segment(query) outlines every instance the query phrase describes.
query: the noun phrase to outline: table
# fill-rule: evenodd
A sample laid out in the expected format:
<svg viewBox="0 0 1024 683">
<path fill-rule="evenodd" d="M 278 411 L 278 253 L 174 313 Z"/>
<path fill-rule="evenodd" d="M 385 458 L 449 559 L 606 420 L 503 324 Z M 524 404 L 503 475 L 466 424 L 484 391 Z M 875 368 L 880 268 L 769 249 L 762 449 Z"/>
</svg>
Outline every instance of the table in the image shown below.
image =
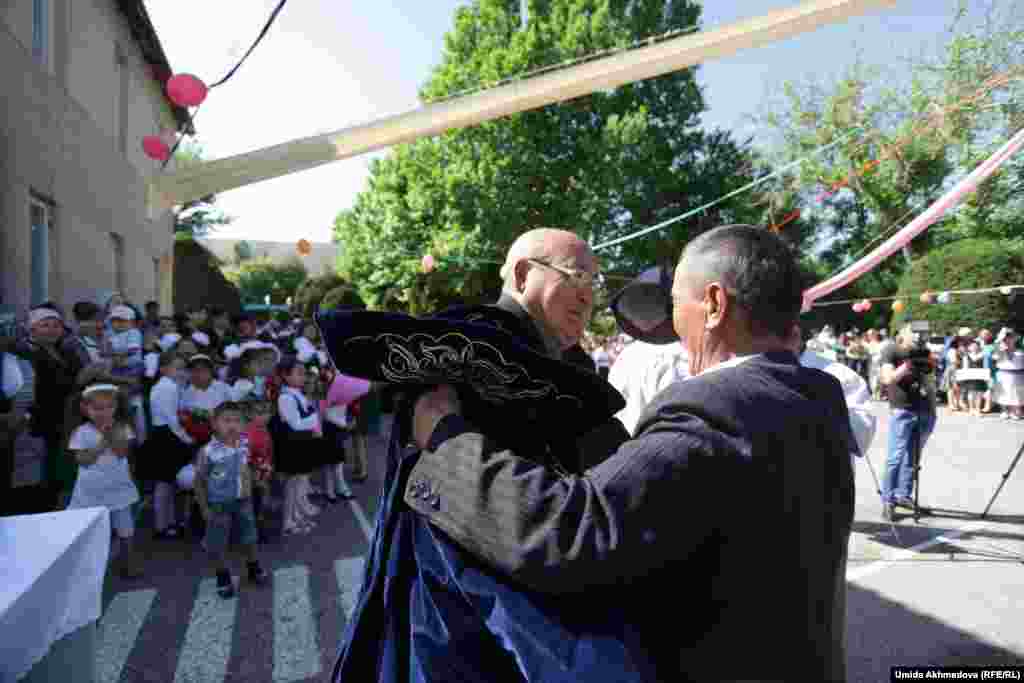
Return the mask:
<svg viewBox="0 0 1024 683">
<path fill-rule="evenodd" d="M 95 669 L 93 641 L 96 622 L 101 615 L 103 585 L 110 549 L 110 523 L 107 508 L 90 508 L 61 512 L 0 518 L 0 682 L 57 680 L 76 683 L 93 681 Z"/>
</svg>

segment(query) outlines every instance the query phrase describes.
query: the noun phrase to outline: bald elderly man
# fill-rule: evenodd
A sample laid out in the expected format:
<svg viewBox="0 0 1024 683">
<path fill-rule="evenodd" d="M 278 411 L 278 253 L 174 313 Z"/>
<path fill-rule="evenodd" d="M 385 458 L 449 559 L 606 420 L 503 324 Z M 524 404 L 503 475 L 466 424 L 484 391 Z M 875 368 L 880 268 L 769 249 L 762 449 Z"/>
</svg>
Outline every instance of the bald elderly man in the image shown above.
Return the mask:
<svg viewBox="0 0 1024 683">
<path fill-rule="evenodd" d="M 414 418 L 416 442 L 425 450 L 410 475 L 437 490 L 433 506 L 406 489 L 405 503 L 488 566 L 533 590 L 566 599 L 583 595 L 609 609 L 621 609 L 658 669 L 650 681 L 846 681 L 842 604 L 845 599 L 845 553 L 853 520 L 854 486 L 849 455 L 854 448 L 840 382 L 822 371 L 801 366 L 787 341 L 802 306 L 803 282 L 794 254 L 779 235 L 753 226 L 727 226 L 704 233 L 687 246 L 676 269 L 672 293 L 674 329 L 689 352 L 690 379 L 669 385 L 643 412 L 634 437 L 581 475 L 562 475 L 528 453 L 513 453 L 461 418 L 455 390 L 444 386 L 419 398 Z"/>
<path fill-rule="evenodd" d="M 401 683 L 408 681 L 463 681 L 467 683 L 540 681 L 555 683 L 607 679 L 630 683 L 652 680 L 642 674 L 650 662 L 643 647 L 627 647 L 623 642 L 632 637 L 615 612 L 583 596 L 555 598 L 525 589 L 511 580 L 476 570 L 480 564 L 467 552 L 434 533 L 427 522 L 401 504 L 408 470 L 419 456 L 416 452 L 392 453 L 386 481 L 392 481 L 379 502 L 373 557 L 360 599 L 352 617 L 332 674 L 332 680 Z M 505 330 L 538 353 L 569 363 L 592 313 L 597 260 L 586 242 L 569 231 L 541 228 L 525 233 L 512 245 L 502 268 L 503 290 L 495 306 L 506 314 L 493 316 Z M 513 430 L 531 430 L 529 443 L 556 452 L 559 470 L 578 474 L 609 455 L 629 437 L 621 423 L 609 414 L 606 424 L 579 439 L 565 440 L 557 430 L 539 430 L 528 423 L 512 423 Z M 471 506 L 477 495 L 473 482 L 460 486 L 454 473 L 449 482 L 462 504 Z M 437 566 L 447 567 L 453 573 L 438 579 Z M 509 416 L 498 413 L 494 422 L 508 423 Z M 560 425 L 566 432 L 579 433 L 569 425 Z"/>
</svg>

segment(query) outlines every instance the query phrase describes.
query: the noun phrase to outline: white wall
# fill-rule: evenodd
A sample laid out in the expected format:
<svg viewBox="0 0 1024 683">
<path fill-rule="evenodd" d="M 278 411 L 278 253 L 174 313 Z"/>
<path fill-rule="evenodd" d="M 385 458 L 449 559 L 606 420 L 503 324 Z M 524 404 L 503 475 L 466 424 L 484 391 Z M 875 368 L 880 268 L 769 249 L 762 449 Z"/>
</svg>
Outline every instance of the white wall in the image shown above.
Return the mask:
<svg viewBox="0 0 1024 683">
<path fill-rule="evenodd" d="M 146 214 L 146 176 L 159 171 L 160 163 L 149 159 L 141 150 L 141 137 L 174 125 L 172 114 L 113 0 L 49 0 L 55 34 L 50 36 L 52 62 L 44 69 L 31 56 L 32 0 L 5 0 L 0 11 L 0 90 L 19 95 L 0 99 L 0 251 L 5 257 L 0 273 L 0 303 L 30 306 L 31 248 L 29 241 L 28 201 L 33 192 L 56 202 L 56 222 L 51 234 L 50 297 L 68 308 L 76 301 L 116 287 L 111 231 L 124 237 L 123 277 L 127 296 L 140 305 L 162 290 L 161 308 L 172 311 L 170 256 L 173 252 L 172 219 L 167 214 L 152 222 Z M 163 282 L 158 282 L 153 259 L 163 259 Z M 119 51 L 124 58 L 121 67 L 116 60 Z"/>
</svg>

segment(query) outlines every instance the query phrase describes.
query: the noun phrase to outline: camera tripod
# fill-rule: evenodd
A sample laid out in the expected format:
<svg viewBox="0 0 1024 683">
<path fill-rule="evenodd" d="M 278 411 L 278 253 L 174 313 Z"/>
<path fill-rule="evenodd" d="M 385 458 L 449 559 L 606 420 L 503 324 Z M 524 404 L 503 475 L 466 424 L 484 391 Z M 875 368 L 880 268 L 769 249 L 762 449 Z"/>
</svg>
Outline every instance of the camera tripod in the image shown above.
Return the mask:
<svg viewBox="0 0 1024 683">
<path fill-rule="evenodd" d="M 981 519 L 985 519 L 999 494 L 1000 494 L 1007 481 L 1016 467 L 1024 453 L 1024 443 L 1022 445 L 1011 462 L 1006 472 L 1002 474 L 1001 480 L 996 490 L 993 494 L 987 506 L 980 516 Z"/>
</svg>

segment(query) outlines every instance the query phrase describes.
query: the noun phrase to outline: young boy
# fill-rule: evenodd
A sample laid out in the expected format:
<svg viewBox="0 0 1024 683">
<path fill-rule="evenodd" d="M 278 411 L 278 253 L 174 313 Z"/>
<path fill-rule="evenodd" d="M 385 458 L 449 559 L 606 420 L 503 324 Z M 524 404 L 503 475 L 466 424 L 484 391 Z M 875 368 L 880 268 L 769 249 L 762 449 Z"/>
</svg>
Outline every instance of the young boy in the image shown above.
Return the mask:
<svg viewBox="0 0 1024 683">
<path fill-rule="evenodd" d="M 258 584 L 266 583 L 267 574 L 260 566 L 257 553 L 258 536 L 252 502 L 253 477 L 248 460 L 248 446 L 241 438 L 243 410 L 237 402 L 224 402 L 215 409 L 213 417 L 214 438 L 200 450 L 196 463 L 195 493 L 207 525 L 205 544 L 216 573 L 218 594 L 228 600 L 236 595 L 230 571 L 226 564 L 226 552 L 232 527 L 237 523 L 241 542 L 245 548 L 249 581 Z"/>
</svg>

